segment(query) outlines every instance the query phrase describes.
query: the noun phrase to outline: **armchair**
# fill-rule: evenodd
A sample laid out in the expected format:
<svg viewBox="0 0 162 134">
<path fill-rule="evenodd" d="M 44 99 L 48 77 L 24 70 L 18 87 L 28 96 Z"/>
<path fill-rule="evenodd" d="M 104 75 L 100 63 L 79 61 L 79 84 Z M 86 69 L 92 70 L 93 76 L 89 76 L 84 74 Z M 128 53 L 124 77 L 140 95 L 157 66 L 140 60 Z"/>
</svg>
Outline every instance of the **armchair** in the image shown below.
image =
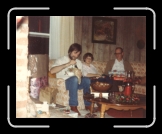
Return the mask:
<svg viewBox="0 0 162 134">
<path fill-rule="evenodd" d="M 130 62 L 131 65 L 135 73 L 136 78 L 138 76 L 142 77 L 146 76 L 146 63 L 135 62 L 134 60 L 134 62 Z M 103 73 L 106 66 L 106 62 L 97 61 L 93 61 L 92 63 L 96 68 L 99 73 Z M 135 89 L 134 93 L 145 95 L 146 95 L 146 85 L 137 84 L 135 85 Z M 90 90 L 93 92 L 94 92 L 92 89 Z"/>
</svg>

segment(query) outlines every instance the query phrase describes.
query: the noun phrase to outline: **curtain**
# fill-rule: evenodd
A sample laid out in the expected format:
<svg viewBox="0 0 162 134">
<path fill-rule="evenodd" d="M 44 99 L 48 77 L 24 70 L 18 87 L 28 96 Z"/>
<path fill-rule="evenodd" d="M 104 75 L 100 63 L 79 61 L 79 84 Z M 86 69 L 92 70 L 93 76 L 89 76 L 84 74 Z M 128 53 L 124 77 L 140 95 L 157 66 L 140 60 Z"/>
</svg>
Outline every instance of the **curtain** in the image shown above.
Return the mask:
<svg viewBox="0 0 162 134">
<path fill-rule="evenodd" d="M 52 59 L 56 59 L 60 57 L 60 17 L 58 16 L 50 16 L 50 30 L 49 45 L 49 58 Z"/>
<path fill-rule="evenodd" d="M 60 45 L 61 47 L 60 52 L 60 56 L 63 56 L 68 54 L 68 50 L 70 45 L 73 43 L 74 43 L 74 16 L 61 16 L 61 23 L 60 21 L 61 25 L 60 40 Z"/>
<path fill-rule="evenodd" d="M 60 57 L 68 54 L 68 49 L 71 44 L 74 43 L 74 16 L 50 16 L 50 40 L 49 51 L 49 55 L 50 59 L 56 59 Z"/>
</svg>

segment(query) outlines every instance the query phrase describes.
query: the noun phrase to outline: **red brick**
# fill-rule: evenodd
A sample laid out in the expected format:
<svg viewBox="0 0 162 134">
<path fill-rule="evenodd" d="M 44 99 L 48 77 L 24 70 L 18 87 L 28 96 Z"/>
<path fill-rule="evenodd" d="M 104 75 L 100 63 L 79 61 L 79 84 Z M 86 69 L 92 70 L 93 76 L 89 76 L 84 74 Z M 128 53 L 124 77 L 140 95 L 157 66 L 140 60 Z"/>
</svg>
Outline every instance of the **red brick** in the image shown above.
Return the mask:
<svg viewBox="0 0 162 134">
<path fill-rule="evenodd" d="M 28 97 L 29 86 L 25 86 L 27 87 L 16 87 L 16 102 L 21 101 L 19 102 L 24 101 L 25 101 L 29 98 Z"/>
<path fill-rule="evenodd" d="M 16 80 L 16 87 L 27 87 L 28 83 L 27 81 L 20 81 Z"/>
<path fill-rule="evenodd" d="M 20 29 L 20 33 L 28 33 L 29 32 L 28 29 L 29 31 L 28 27 L 23 27 Z"/>
<path fill-rule="evenodd" d="M 25 59 L 16 59 L 16 66 L 27 66 L 28 61 L 27 58 Z"/>
<path fill-rule="evenodd" d="M 28 16 L 24 16 L 25 19 L 24 20 L 23 24 L 28 24 Z"/>
<path fill-rule="evenodd" d="M 17 108 L 16 111 L 16 118 L 26 118 L 27 116 L 27 112 L 26 107 L 22 108 Z"/>
<path fill-rule="evenodd" d="M 26 107 L 27 103 L 27 100 L 23 101 L 17 101 L 16 104 L 16 108 L 21 108 Z"/>
<path fill-rule="evenodd" d="M 22 45 L 28 45 L 28 38 L 23 37 L 25 38 L 20 38 L 16 37 L 16 46 L 17 44 Z"/>
<path fill-rule="evenodd" d="M 23 58 L 27 57 L 28 53 L 28 48 L 26 47 L 22 47 L 21 45 L 21 48 L 19 44 L 16 49 L 16 54 L 17 58 L 19 56 L 21 56 L 21 58 L 25 57 Z"/>
<path fill-rule="evenodd" d="M 16 48 L 16 55 L 20 55 L 19 56 L 21 55 L 23 50 L 19 48 Z"/>
</svg>

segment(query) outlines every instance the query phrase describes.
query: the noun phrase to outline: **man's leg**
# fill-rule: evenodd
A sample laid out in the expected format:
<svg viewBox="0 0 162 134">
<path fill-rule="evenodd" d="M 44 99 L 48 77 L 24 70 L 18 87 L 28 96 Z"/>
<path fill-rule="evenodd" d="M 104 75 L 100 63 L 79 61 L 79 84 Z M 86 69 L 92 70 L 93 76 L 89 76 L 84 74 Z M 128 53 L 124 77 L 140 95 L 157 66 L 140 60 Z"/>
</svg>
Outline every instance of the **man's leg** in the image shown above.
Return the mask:
<svg viewBox="0 0 162 134">
<path fill-rule="evenodd" d="M 74 77 L 71 77 L 66 80 L 65 79 L 66 89 L 69 90 L 69 98 L 70 96 L 69 101 L 69 105 L 72 106 L 78 106 L 78 92 L 77 94 L 78 90 L 78 78 L 76 76 L 72 76 Z"/>
<path fill-rule="evenodd" d="M 81 83 L 78 88 L 81 89 L 83 89 L 83 93 L 86 94 L 86 93 L 90 93 L 90 88 L 91 80 L 87 77 L 82 77 L 81 79 Z M 91 103 L 85 100 L 84 99 L 85 106 L 90 106 L 91 104 Z"/>
<path fill-rule="evenodd" d="M 111 91 L 114 92 L 119 92 L 119 87 L 117 86 L 122 86 L 123 82 L 122 84 L 122 81 L 114 80 L 113 79 Z"/>
<path fill-rule="evenodd" d="M 78 113 L 79 116 L 80 114 L 80 113 L 77 108 L 78 104 L 78 78 L 75 76 L 69 78 L 65 81 L 66 87 L 66 89 L 69 90 L 69 104 L 71 108 L 71 110 Z"/>
</svg>

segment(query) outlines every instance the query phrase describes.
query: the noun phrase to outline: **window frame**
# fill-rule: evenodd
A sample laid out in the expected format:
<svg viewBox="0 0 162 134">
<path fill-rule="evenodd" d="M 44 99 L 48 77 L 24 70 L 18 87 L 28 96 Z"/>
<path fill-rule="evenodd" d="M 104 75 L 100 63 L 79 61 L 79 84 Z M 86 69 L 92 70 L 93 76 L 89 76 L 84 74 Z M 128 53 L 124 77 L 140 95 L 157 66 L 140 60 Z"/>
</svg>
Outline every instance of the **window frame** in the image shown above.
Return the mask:
<svg viewBox="0 0 162 134">
<path fill-rule="evenodd" d="M 29 31 L 28 34 L 29 37 L 37 37 L 44 38 L 48 38 L 49 42 L 49 48 L 48 49 L 50 49 L 50 26 L 51 20 L 50 22 L 51 17 L 49 15 L 49 33 L 37 32 L 35 32 Z M 50 52 L 50 51 L 51 50 L 48 50 L 48 56 Z"/>
</svg>

